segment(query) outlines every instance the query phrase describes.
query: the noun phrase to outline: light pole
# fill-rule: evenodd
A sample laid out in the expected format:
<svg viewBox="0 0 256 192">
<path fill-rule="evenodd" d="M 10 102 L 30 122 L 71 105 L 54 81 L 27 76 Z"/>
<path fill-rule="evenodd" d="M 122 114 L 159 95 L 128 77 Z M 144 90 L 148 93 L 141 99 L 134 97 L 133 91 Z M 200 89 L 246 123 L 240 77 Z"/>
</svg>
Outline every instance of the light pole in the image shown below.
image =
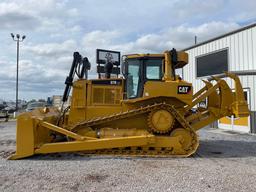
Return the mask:
<svg viewBox="0 0 256 192">
<path fill-rule="evenodd" d="M 11 36 L 13 40 L 17 42 L 17 63 L 16 78 L 16 112 L 18 112 L 18 79 L 19 75 L 18 77 L 19 73 L 19 46 L 20 42 L 22 42 L 26 37 L 24 34 L 21 38 L 20 34 L 16 34 L 16 36 L 12 33 L 11 32 Z"/>
</svg>

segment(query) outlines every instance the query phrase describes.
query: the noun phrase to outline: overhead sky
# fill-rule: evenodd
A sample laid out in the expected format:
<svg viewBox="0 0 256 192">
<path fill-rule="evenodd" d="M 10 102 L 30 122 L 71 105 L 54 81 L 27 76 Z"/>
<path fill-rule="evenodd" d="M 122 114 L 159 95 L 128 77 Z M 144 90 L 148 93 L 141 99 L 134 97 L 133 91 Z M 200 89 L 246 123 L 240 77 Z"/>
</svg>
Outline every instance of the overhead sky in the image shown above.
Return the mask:
<svg viewBox="0 0 256 192">
<path fill-rule="evenodd" d="M 68 74 L 71 65 L 73 52 L 78 51 L 84 56 L 88 56 L 92 64 L 91 77 L 95 77 L 95 48 L 110 49 L 119 51 L 123 54 L 132 53 L 152 53 L 161 52 L 174 47 L 178 49 L 186 48 L 194 43 L 194 36 L 198 36 L 198 42 L 200 42 L 249 24 L 256 21 L 256 14 L 255 10 L 256 0 L 163 0 L 159 1 L 151 0 L 81 0 L 0 0 L 0 99 L 15 100 L 16 64 L 16 45 L 9 33 L 19 33 L 28 37 L 20 45 L 20 64 L 19 99 L 46 98 L 53 95 L 61 95 L 63 91 L 65 78 Z"/>
</svg>

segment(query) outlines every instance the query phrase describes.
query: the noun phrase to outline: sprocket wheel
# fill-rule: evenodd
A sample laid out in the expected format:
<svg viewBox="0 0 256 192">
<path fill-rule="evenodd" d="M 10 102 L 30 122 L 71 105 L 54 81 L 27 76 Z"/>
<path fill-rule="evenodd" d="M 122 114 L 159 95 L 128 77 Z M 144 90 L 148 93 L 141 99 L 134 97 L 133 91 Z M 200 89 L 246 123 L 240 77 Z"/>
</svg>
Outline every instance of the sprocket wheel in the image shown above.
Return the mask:
<svg viewBox="0 0 256 192">
<path fill-rule="evenodd" d="M 148 119 L 148 125 L 152 132 L 157 133 L 164 134 L 170 132 L 174 124 L 174 118 L 170 112 L 164 109 L 159 109 L 154 111 L 153 111 L 149 114 Z"/>
</svg>

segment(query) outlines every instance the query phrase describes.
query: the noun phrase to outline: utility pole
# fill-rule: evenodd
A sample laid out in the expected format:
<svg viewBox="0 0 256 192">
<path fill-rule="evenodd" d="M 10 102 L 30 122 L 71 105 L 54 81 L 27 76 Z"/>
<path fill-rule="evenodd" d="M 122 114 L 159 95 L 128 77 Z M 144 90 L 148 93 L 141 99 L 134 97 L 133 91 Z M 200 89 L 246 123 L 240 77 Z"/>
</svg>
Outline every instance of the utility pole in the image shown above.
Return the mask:
<svg viewBox="0 0 256 192">
<path fill-rule="evenodd" d="M 20 34 L 16 34 L 16 36 L 12 33 L 11 32 L 11 36 L 14 41 L 17 42 L 17 63 L 16 78 L 16 112 L 18 112 L 18 86 L 19 70 L 19 50 L 20 42 L 23 42 L 26 37 L 24 34 L 21 38 Z"/>
<path fill-rule="evenodd" d="M 197 36 L 194 37 L 195 45 L 197 44 Z"/>
</svg>

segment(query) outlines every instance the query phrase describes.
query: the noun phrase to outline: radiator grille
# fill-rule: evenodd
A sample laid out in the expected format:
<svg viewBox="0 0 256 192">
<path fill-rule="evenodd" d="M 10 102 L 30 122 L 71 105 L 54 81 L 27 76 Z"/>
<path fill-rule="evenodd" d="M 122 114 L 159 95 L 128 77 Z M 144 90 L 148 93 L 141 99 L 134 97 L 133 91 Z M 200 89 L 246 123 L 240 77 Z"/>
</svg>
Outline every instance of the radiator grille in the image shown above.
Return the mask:
<svg viewBox="0 0 256 192">
<path fill-rule="evenodd" d="M 94 87 L 93 90 L 93 96 L 92 100 L 93 104 L 101 104 L 105 105 L 112 104 L 110 105 L 116 104 L 120 104 L 121 96 L 121 88 L 110 88 Z"/>
</svg>

